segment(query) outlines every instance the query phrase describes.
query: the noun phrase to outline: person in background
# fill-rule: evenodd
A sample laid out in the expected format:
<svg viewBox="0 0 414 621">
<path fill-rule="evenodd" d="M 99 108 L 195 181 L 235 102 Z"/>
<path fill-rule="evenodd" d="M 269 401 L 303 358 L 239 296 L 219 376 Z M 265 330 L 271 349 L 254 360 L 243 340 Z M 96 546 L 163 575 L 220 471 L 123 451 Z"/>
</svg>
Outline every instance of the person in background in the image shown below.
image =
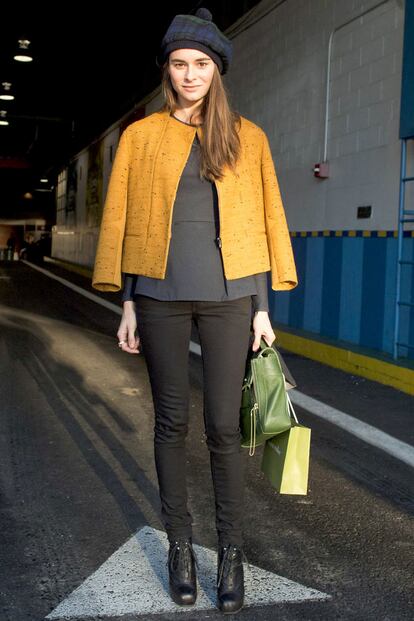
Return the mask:
<svg viewBox="0 0 414 621">
<path fill-rule="evenodd" d="M 10 249 L 12 252 L 13 253 L 15 249 L 16 244 L 16 240 L 13 233 L 11 233 L 11 234 L 7 241 L 7 249 Z"/>
<path fill-rule="evenodd" d="M 202 7 L 193 15 L 176 15 L 162 40 L 156 64 L 161 68 L 163 108 L 129 125 L 121 136 L 111 174 L 98 241 L 92 285 L 100 291 L 118 291 L 123 287 L 123 313 L 117 334 L 120 350 L 130 354 L 143 353 L 149 374 L 154 408 L 154 452 L 160 495 L 162 520 L 169 540 L 168 559 L 170 597 L 179 605 L 193 605 L 197 598 L 196 559 L 193 547 L 192 517 L 187 500 L 185 443 L 188 430 L 189 408 L 188 360 L 192 321 L 198 328 L 203 364 L 205 433 L 215 497 L 217 544 L 217 586 L 218 608 L 225 613 L 238 612 L 244 603 L 243 542 L 243 500 L 245 459 L 242 453 L 239 420 L 242 384 L 249 349 L 258 350 L 262 336 L 269 346 L 276 337 L 269 319 L 267 272 L 274 290 L 289 290 L 297 285 L 297 275 L 288 228 L 267 136 L 259 126 L 232 110 L 222 77 L 227 72 L 232 56 L 232 43 L 213 22 L 211 13 Z"/>
</svg>

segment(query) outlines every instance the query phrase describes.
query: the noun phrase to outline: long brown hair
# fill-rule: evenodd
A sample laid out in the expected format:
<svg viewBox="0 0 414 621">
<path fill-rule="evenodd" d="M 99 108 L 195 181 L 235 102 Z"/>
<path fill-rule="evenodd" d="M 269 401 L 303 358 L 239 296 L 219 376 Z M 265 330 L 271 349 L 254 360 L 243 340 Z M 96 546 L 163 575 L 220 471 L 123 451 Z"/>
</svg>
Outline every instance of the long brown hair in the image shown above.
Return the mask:
<svg viewBox="0 0 414 621">
<path fill-rule="evenodd" d="M 203 123 L 202 140 L 200 146 L 200 176 L 212 181 L 222 179 L 224 175 L 224 167 L 228 167 L 234 171 L 239 157 L 241 148 L 238 132 L 241 122 L 239 113 L 230 108 L 228 93 L 220 75 L 217 65 L 215 65 L 213 77 L 209 90 L 205 96 L 200 108 L 194 112 L 190 120 L 193 124 L 193 118 Z M 161 85 L 164 103 L 160 111 L 169 111 L 172 115 L 178 107 L 178 99 L 170 79 L 167 60 L 162 68 L 162 80 Z"/>
</svg>

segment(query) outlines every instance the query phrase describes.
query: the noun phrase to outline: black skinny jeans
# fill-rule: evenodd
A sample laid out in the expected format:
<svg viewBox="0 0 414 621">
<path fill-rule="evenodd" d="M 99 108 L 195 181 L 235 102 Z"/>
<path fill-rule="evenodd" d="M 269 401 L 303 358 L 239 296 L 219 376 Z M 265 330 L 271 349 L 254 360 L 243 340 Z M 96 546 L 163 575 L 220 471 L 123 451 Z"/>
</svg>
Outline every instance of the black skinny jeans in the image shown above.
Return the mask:
<svg viewBox="0 0 414 621">
<path fill-rule="evenodd" d="M 169 542 L 181 536 L 192 537 L 192 518 L 187 505 L 185 441 L 188 430 L 189 410 L 189 345 L 193 318 L 198 328 L 203 363 L 204 421 L 215 498 L 216 524 L 219 545 L 233 544 L 242 545 L 245 456 L 240 441 L 239 417 L 242 385 L 249 346 L 252 315 L 252 296 L 224 301 L 162 301 L 138 293 L 135 297 L 138 330 L 150 380 L 155 414 L 154 437 L 154 451 L 161 504 L 162 518 Z"/>
</svg>

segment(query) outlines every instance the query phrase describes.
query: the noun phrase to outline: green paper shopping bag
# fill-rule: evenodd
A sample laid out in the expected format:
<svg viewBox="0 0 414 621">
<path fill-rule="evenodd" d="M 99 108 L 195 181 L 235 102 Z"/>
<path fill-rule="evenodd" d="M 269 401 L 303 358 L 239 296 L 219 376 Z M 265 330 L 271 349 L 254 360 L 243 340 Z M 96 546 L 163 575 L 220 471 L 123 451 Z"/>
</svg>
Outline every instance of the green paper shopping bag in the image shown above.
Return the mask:
<svg viewBox="0 0 414 621">
<path fill-rule="evenodd" d="M 311 429 L 300 424 L 294 414 L 291 427 L 286 431 L 277 435 L 266 441 L 262 457 L 261 470 L 266 476 L 272 485 L 282 494 L 296 494 L 307 495 L 310 452 L 310 443 Z M 290 402 L 291 411 L 295 412 Z"/>
</svg>

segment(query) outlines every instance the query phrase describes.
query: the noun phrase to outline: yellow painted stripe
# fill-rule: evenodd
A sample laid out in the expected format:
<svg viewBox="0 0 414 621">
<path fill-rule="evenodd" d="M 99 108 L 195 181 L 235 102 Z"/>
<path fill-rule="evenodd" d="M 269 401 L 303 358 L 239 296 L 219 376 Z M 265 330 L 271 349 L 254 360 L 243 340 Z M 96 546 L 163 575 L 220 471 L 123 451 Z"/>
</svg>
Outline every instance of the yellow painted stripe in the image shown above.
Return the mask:
<svg viewBox="0 0 414 621">
<path fill-rule="evenodd" d="M 276 346 L 279 345 L 287 350 L 356 375 L 362 376 L 380 383 L 391 386 L 414 396 L 414 369 L 409 368 L 332 345 L 284 331 L 274 325 L 274 331 L 276 335 Z"/>
</svg>

